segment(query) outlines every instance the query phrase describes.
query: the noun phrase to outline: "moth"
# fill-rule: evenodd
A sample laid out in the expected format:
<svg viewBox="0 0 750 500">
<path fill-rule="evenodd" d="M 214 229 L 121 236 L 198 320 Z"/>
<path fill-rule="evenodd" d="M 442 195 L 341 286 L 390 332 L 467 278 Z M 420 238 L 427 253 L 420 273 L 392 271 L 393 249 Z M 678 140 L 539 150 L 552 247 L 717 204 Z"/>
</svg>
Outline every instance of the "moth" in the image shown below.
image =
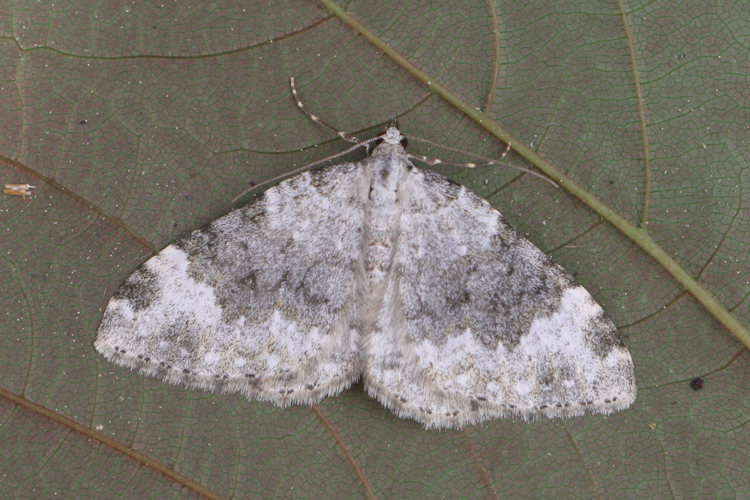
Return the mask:
<svg viewBox="0 0 750 500">
<path fill-rule="evenodd" d="M 496 418 L 570 417 L 587 413 L 608 413 L 628 407 L 637 397 L 632 360 L 614 325 L 587 291 L 567 272 L 514 230 L 488 202 L 442 175 L 414 167 L 404 146 L 405 138 L 394 125 L 378 137 L 379 143 L 363 161 L 333 165 L 301 173 L 266 190 L 259 198 L 166 247 L 136 270 L 109 301 L 94 345 L 108 360 L 169 382 L 212 391 L 239 392 L 252 399 L 272 402 L 278 406 L 311 405 L 337 394 L 361 378 L 368 393 L 400 417 L 412 419 L 429 428 L 458 428 Z"/>
</svg>

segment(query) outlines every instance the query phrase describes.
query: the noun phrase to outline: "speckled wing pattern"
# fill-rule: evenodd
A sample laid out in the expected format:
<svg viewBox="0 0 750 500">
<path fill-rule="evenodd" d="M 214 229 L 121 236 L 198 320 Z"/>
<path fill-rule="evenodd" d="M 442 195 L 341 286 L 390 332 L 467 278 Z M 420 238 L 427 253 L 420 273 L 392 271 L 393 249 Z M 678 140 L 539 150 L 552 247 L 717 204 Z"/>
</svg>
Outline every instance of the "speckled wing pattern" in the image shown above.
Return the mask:
<svg viewBox="0 0 750 500">
<path fill-rule="evenodd" d="M 414 168 L 402 146 L 403 135 L 392 126 L 370 156 L 359 163 L 337 165 L 295 176 L 266 191 L 260 198 L 162 250 L 131 275 L 108 304 L 94 347 L 112 362 L 176 383 L 204 389 L 244 393 L 248 398 L 270 401 L 278 405 L 313 404 L 344 389 L 361 377 L 368 392 L 396 414 L 434 428 L 457 428 L 499 417 L 565 417 L 587 413 L 608 413 L 630 406 L 636 395 L 632 360 L 616 329 L 587 291 L 540 250 L 518 235 L 488 203 L 445 177 Z"/>
<path fill-rule="evenodd" d="M 511 227 L 496 210 L 475 194 L 439 175 L 412 169 L 401 187 L 411 195 L 402 208 L 399 243 L 386 296 L 392 304 L 388 315 L 399 318 L 395 329 L 382 317 L 369 340 L 364 375 L 368 392 L 401 416 L 415 419 L 430 427 L 456 427 L 498 417 L 568 417 L 590 412 L 608 413 L 630 406 L 636 392 L 631 357 L 614 326 L 591 296 L 563 269 Z"/>
<path fill-rule="evenodd" d="M 266 191 L 260 199 L 217 220 L 162 250 L 131 275 L 108 304 L 94 347 L 111 361 L 172 382 L 209 390 L 239 391 L 251 398 L 272 401 L 279 405 L 314 402 L 343 390 L 359 377 L 356 295 L 361 282 L 360 247 L 364 213 L 361 200 L 367 188 L 364 171 L 353 164 L 345 164 L 300 175 Z"/>
</svg>

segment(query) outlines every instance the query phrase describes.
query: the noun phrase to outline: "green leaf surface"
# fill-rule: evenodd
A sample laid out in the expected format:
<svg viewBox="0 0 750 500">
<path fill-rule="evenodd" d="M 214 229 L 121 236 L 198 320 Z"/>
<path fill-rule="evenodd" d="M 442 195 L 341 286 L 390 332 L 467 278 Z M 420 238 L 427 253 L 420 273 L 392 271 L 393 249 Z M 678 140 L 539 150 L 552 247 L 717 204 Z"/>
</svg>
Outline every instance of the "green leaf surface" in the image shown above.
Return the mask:
<svg viewBox="0 0 750 500">
<path fill-rule="evenodd" d="M 287 82 L 294 75 L 307 108 L 343 130 L 370 137 L 396 115 L 404 133 L 487 156 L 496 156 L 506 145 L 432 89 L 442 86 L 496 123 L 631 224 L 643 228 L 657 245 L 743 324 L 750 324 L 750 207 L 743 186 L 750 156 L 750 8 L 747 2 L 413 2 L 341 2 L 340 7 L 435 83 L 427 86 L 324 7 L 312 1 L 199 3 L 13 2 L 0 0 L 0 182 L 38 185 L 32 198 L 0 197 L 2 312 L 0 327 L 0 496 L 5 497 L 374 497 L 388 498 L 527 497 L 748 497 L 750 357 L 746 348 L 636 243 L 569 192 L 507 168 L 441 168 L 442 172 L 488 199 L 523 234 L 577 276 L 618 325 L 634 359 L 639 395 L 631 409 L 611 415 L 531 422 L 499 420 L 460 431 L 430 431 L 395 416 L 364 394 L 361 383 L 313 408 L 280 409 L 235 395 L 213 394 L 176 387 L 108 363 L 92 347 L 107 300 L 137 266 L 167 243 L 233 209 L 231 199 L 250 185 L 347 148 L 333 133 L 312 123 L 295 107 Z M 411 151 L 461 162 L 472 158 L 411 142 Z M 704 381 L 701 390 L 690 387 L 696 376 Z M 509 162 L 529 166 L 512 152 Z"/>
</svg>

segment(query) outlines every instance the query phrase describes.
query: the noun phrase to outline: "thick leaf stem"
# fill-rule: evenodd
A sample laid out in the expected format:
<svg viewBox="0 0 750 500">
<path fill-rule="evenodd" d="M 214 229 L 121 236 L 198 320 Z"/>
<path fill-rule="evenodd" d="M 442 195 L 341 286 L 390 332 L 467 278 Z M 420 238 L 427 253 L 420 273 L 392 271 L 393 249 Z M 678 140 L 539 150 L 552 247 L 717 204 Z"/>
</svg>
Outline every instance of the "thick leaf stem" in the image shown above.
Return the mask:
<svg viewBox="0 0 750 500">
<path fill-rule="evenodd" d="M 412 75 L 425 84 L 435 93 L 450 103 L 501 140 L 512 145 L 512 149 L 528 161 L 570 193 L 575 196 L 637 244 L 660 264 L 724 326 L 750 350 L 750 331 L 741 324 L 720 302 L 685 271 L 649 234 L 630 223 L 527 146 L 509 133 L 487 115 L 475 109 L 404 57 L 377 35 L 370 31 L 331 0 L 319 0 L 329 11 L 347 25 L 366 39 Z"/>
</svg>

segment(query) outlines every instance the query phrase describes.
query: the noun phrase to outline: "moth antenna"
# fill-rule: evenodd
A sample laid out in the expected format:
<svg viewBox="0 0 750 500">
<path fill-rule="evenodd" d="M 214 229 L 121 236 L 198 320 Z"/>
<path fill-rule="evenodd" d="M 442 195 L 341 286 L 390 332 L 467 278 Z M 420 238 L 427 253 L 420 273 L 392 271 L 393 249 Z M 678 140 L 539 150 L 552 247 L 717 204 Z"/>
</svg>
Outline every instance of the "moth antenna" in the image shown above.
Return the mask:
<svg viewBox="0 0 750 500">
<path fill-rule="evenodd" d="M 307 110 L 299 95 L 295 85 L 295 77 L 290 77 L 290 87 L 293 96 L 299 109 L 309 117 L 312 121 L 333 131 L 341 138 L 347 142 L 356 143 L 362 142 L 359 138 L 344 131 L 342 131 L 322 120 L 321 118 Z"/>
<path fill-rule="evenodd" d="M 560 186 L 545 175 L 527 168 L 499 161 L 507 155 L 511 148 L 511 142 L 507 143 L 506 147 L 497 160 L 456 148 L 440 144 L 430 140 L 417 137 L 409 136 L 407 139 L 423 143 L 450 151 L 463 154 L 477 158 L 483 161 L 483 163 L 466 162 L 468 163 L 447 162 L 439 158 L 408 154 L 409 157 L 426 163 L 429 165 L 446 165 L 470 168 L 474 168 L 482 166 L 489 166 L 494 165 L 506 167 L 525 173 L 549 183 L 556 188 Z"/>
</svg>

